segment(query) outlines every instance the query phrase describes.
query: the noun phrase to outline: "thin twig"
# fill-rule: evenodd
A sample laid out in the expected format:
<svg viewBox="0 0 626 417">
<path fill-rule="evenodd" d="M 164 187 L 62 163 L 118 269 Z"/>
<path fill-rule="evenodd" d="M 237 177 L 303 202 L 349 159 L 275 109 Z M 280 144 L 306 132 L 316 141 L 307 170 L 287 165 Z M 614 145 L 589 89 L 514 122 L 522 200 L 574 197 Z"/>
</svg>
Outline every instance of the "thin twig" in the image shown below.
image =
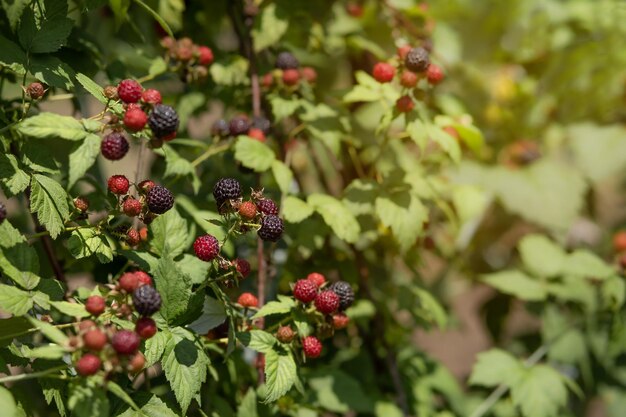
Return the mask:
<svg viewBox="0 0 626 417">
<path fill-rule="evenodd" d="M 61 370 L 67 369 L 67 365 L 63 365 L 57 367 L 48 369 L 48 370 L 31 373 L 25 374 L 21 374 L 8 376 L 0 379 L 0 383 L 4 383 L 16 381 L 17 382 L 30 379 L 44 377 Z"/>
</svg>

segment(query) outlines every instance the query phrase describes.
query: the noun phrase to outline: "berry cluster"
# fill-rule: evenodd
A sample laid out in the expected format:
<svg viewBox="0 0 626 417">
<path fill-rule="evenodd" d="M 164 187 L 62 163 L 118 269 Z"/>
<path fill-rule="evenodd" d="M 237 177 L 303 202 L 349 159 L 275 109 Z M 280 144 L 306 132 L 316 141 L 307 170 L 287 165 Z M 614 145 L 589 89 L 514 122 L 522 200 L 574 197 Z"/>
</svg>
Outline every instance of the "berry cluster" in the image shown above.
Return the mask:
<svg viewBox="0 0 626 417">
<path fill-rule="evenodd" d="M 117 372 L 138 373 L 145 367 L 145 357 L 139 350 L 141 340 L 153 337 L 157 331 L 156 323 L 150 316 L 158 311 L 161 305 L 160 295 L 152 285 L 152 278 L 143 271 L 123 273 L 117 284 L 109 286 L 110 291 L 105 295 L 92 295 L 85 301 L 85 309 L 94 318 L 83 320 L 78 324 L 77 335 L 70 339 L 71 346 L 75 348 L 78 357 L 75 363 L 77 374 L 84 376 L 94 375 L 103 369 L 106 374 Z M 135 330 L 121 329 L 110 319 L 117 317 L 135 322 Z"/>
<path fill-rule="evenodd" d="M 212 134 L 220 138 L 235 137 L 241 135 L 246 135 L 261 142 L 265 142 L 267 136 L 270 132 L 271 124 L 267 118 L 263 117 L 255 117 L 251 119 L 246 114 L 240 114 L 227 121 L 224 119 L 217 120 L 213 125 L 212 130 Z"/>
<path fill-rule="evenodd" d="M 300 86 L 301 80 L 305 80 L 309 84 L 314 84 L 317 79 L 317 73 L 315 69 L 311 67 L 301 67 L 297 58 L 289 52 L 282 52 L 278 54 L 275 63 L 275 69 L 267 73 L 262 77 L 261 82 L 262 86 L 266 89 L 270 89 L 275 86 L 292 91 L 296 89 Z"/>
<path fill-rule="evenodd" d="M 190 82 L 205 79 L 208 75 L 208 68 L 214 61 L 213 51 L 209 47 L 195 44 L 190 38 L 184 37 L 178 40 L 170 37 L 165 37 L 161 39 L 161 45 L 166 51 L 166 60 L 172 72 L 179 72 L 183 81 Z"/>
<path fill-rule="evenodd" d="M 150 145 L 155 148 L 162 146 L 163 142 L 174 139 L 179 125 L 179 116 L 172 107 L 162 104 L 162 97 L 160 91 L 153 89 L 144 89 L 136 80 L 124 79 L 116 87 L 110 86 L 104 87 L 103 94 L 110 100 L 120 100 L 124 105 L 124 114 L 111 116 L 110 124 L 113 130 L 103 138 L 101 145 L 101 153 L 107 159 L 115 161 L 122 159 L 127 153 L 129 149 L 129 141 L 123 133 L 124 129 L 132 134 L 138 134 L 145 131 L 146 125 L 149 129 L 151 138 Z"/>
<path fill-rule="evenodd" d="M 435 64 L 430 62 L 430 54 L 426 47 L 412 47 L 408 44 L 398 48 L 398 60 L 396 65 L 386 62 L 380 62 L 376 63 L 373 69 L 373 76 L 379 83 L 387 83 L 391 82 L 395 79 L 398 72 L 400 73 L 399 82 L 404 89 L 405 94 L 398 99 L 396 103 L 396 107 L 399 112 L 406 113 L 412 111 L 415 105 L 416 89 L 420 80 L 425 79 L 429 85 L 434 85 L 438 84 L 443 80 L 444 76 L 442 69 Z"/>
<path fill-rule="evenodd" d="M 156 216 L 165 213 L 173 207 L 174 201 L 174 195 L 166 188 L 156 184 L 150 180 L 145 180 L 134 186 L 140 198 L 137 198 L 129 194 L 131 182 L 123 175 L 115 175 L 109 178 L 107 186 L 109 191 L 117 196 L 120 211 L 130 218 L 137 217 L 145 224 L 150 224 Z M 126 233 L 127 241 L 130 246 L 136 246 L 142 240 L 147 240 L 147 229 L 142 228 L 138 231 L 134 229 L 129 229 Z M 83 198 L 77 198 L 74 203 L 78 210 L 85 211 L 88 207 L 88 202 Z"/>
</svg>

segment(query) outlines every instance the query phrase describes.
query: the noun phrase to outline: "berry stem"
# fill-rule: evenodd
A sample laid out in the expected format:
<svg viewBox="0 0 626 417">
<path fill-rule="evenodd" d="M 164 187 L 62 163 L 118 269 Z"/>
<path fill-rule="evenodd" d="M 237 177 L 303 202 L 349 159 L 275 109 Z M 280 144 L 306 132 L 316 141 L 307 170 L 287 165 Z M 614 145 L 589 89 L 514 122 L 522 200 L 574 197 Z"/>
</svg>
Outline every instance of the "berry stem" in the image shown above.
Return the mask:
<svg viewBox="0 0 626 417">
<path fill-rule="evenodd" d="M 204 161 L 212 156 L 225 151 L 230 148 L 230 143 L 226 143 L 221 145 L 208 148 L 205 152 L 196 158 L 191 164 L 194 168 Z"/>
<path fill-rule="evenodd" d="M 49 235 L 49 231 L 45 230 L 40 232 L 32 234 L 26 237 L 27 240 L 29 240 L 42 237 L 46 237 Z M 80 226 L 66 227 L 63 232 L 69 232 L 81 229 L 87 229 L 95 227 L 99 225 L 88 225 L 84 226 Z"/>
<path fill-rule="evenodd" d="M 60 366 L 48 369 L 48 370 L 25 374 L 21 374 L 8 376 L 0 379 L 0 383 L 17 382 L 35 378 L 40 378 L 67 368 L 67 365 Z"/>
</svg>

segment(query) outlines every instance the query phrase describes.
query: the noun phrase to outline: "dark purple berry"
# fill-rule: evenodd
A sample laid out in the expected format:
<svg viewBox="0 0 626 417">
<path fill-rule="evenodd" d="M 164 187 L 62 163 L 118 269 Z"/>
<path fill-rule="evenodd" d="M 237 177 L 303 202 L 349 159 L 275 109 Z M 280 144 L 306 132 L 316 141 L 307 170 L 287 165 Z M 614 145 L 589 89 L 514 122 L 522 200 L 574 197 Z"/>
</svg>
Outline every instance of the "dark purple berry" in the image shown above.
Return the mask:
<svg viewBox="0 0 626 417">
<path fill-rule="evenodd" d="M 275 64 L 276 68 L 283 70 L 294 69 L 299 69 L 299 62 L 295 56 L 289 52 L 284 51 L 278 54 Z"/>
<path fill-rule="evenodd" d="M 338 295 L 340 302 L 339 306 L 339 310 L 345 310 L 353 304 L 355 297 L 354 291 L 349 283 L 344 281 L 339 281 L 332 284 L 329 289 Z"/>
<path fill-rule="evenodd" d="M 161 105 L 159 104 L 154 107 L 148 118 L 148 124 L 156 138 L 166 138 L 177 132 L 179 124 L 179 118 L 177 113 L 172 107 L 165 105 Z"/>
<path fill-rule="evenodd" d="M 218 209 L 221 209 L 226 201 L 240 198 L 242 194 L 240 185 L 238 181 L 232 178 L 221 178 L 215 185 L 213 189 L 213 195 L 217 203 Z"/>
<path fill-rule="evenodd" d="M 161 306 L 161 297 L 154 287 L 147 285 L 142 285 L 133 292 L 132 296 L 134 309 L 142 316 L 150 316 L 158 311 Z"/>
<path fill-rule="evenodd" d="M 237 116 L 230 120 L 229 126 L 230 134 L 234 136 L 245 135 L 249 131 L 250 127 L 250 123 L 247 116 Z"/>
<path fill-rule="evenodd" d="M 410 49 L 405 58 L 405 65 L 408 70 L 418 73 L 426 71 L 430 63 L 429 54 L 424 48 L 420 47 Z"/>
<path fill-rule="evenodd" d="M 149 210 L 153 213 L 158 214 L 162 214 L 166 212 L 172 208 L 174 203 L 174 198 L 172 194 L 168 189 L 160 185 L 156 185 L 150 189 L 147 194 L 147 203 Z"/>
<path fill-rule="evenodd" d="M 262 199 L 257 202 L 257 207 L 259 211 L 266 215 L 277 215 L 279 211 L 278 207 L 274 201 L 270 199 Z"/>
<path fill-rule="evenodd" d="M 212 129 L 212 134 L 218 136 L 222 137 L 226 137 L 230 135 L 230 131 L 229 124 L 226 120 L 222 119 L 219 119 L 213 124 Z"/>
<path fill-rule="evenodd" d="M 274 242 L 278 241 L 281 237 L 283 233 L 284 229 L 284 225 L 282 219 L 275 215 L 267 215 L 262 218 L 261 223 L 261 227 L 257 233 L 260 238 L 265 241 L 269 241 Z"/>
<path fill-rule="evenodd" d="M 101 153 L 106 159 L 114 161 L 122 159 L 127 153 L 129 149 L 129 144 L 126 138 L 119 132 L 113 132 L 104 137 L 101 143 Z"/>
</svg>

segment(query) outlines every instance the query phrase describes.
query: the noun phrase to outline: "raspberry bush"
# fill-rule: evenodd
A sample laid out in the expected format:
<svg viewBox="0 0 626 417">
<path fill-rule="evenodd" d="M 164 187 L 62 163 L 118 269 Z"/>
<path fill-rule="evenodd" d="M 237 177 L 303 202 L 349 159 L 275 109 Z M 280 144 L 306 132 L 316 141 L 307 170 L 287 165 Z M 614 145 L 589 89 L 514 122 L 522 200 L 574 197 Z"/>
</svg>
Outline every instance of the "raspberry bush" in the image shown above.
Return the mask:
<svg viewBox="0 0 626 417">
<path fill-rule="evenodd" d="M 422 2 L 393 0 L 266 1 L 246 0 L 1 0 L 0 27 L 0 408 L 2 416 L 121 417 L 148 416 L 324 416 L 531 417 L 582 416 L 595 405 L 610 417 L 622 416 L 626 401 L 623 330 L 626 293 L 626 219 L 621 197 L 626 147 L 623 125 L 626 70 L 622 8 L 614 1 Z"/>
</svg>

